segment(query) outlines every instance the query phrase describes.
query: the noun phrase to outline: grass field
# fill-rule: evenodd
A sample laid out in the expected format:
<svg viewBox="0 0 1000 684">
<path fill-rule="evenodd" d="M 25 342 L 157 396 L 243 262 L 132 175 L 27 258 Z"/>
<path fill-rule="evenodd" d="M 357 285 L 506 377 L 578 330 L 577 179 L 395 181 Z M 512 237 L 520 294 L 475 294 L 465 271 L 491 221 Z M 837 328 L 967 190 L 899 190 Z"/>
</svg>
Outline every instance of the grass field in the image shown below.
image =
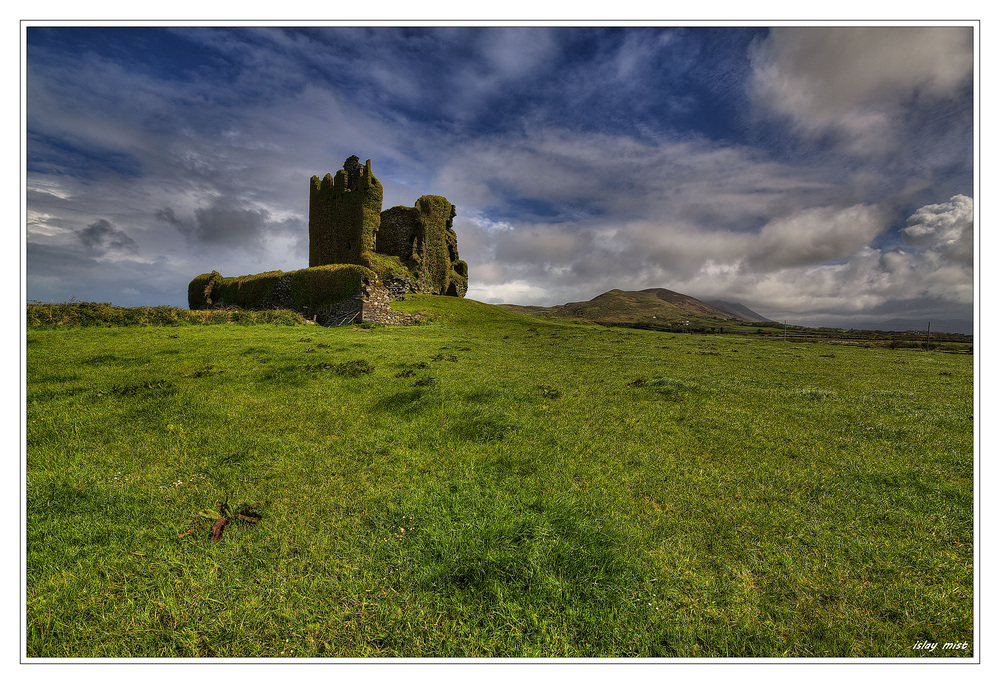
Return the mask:
<svg viewBox="0 0 1000 684">
<path fill-rule="evenodd" d="M 435 313 L 435 322 L 413 327 L 337 328 L 279 325 L 178 325 L 32 329 L 27 332 L 26 576 L 28 657 L 566 656 L 571 657 L 968 657 L 973 655 L 973 357 L 965 354 L 789 343 L 746 336 L 704 336 L 609 328 L 522 316 L 468 300 L 414 296 L 395 306 Z M 216 542 L 210 533 L 221 504 L 232 519 Z M 933 653 L 912 648 L 924 641 L 940 644 Z"/>
</svg>

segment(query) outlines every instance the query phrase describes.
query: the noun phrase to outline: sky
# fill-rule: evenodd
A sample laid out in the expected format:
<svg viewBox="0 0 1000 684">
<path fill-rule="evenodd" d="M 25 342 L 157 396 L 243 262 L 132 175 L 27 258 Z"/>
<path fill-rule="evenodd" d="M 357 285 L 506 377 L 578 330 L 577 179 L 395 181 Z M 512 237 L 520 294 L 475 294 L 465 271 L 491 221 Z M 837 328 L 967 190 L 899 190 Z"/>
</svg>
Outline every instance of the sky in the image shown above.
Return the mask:
<svg viewBox="0 0 1000 684">
<path fill-rule="evenodd" d="M 412 205 L 424 194 L 443 195 L 455 205 L 459 254 L 469 265 L 469 298 L 491 303 L 550 305 L 586 300 L 612 289 L 665 288 L 704 299 L 738 302 L 771 319 L 804 325 L 872 325 L 895 318 L 973 320 L 975 283 L 975 52 L 972 26 L 729 26 L 257 27 L 239 24 L 227 27 L 30 26 L 23 35 L 26 298 L 30 301 L 104 301 L 124 306 L 187 305 L 187 285 L 194 276 L 214 270 L 228 276 L 307 267 L 309 177 L 334 172 L 352 155 L 368 160 L 384 188 L 383 208 Z"/>
</svg>

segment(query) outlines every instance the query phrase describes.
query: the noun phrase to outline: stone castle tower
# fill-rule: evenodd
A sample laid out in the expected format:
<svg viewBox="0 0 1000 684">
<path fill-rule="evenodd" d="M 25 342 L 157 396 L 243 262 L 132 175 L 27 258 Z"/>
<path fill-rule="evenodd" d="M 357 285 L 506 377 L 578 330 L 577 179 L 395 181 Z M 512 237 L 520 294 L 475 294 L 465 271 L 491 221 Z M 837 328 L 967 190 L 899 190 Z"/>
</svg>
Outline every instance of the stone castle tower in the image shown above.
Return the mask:
<svg viewBox="0 0 1000 684">
<path fill-rule="evenodd" d="M 409 272 L 409 287 L 411 291 L 464 297 L 468 287 L 468 265 L 459 258 L 456 235 L 452 225 L 457 210 L 445 197 L 426 195 L 418 199 L 414 207 L 398 206 L 382 211 L 383 187 L 372 172 L 371 159 L 362 165 L 358 156 L 351 156 L 334 176 L 328 174 L 321 180 L 315 175 L 310 180 L 309 223 L 309 267 L 333 264 L 355 264 L 375 269 L 379 257 L 396 257 Z"/>
<path fill-rule="evenodd" d="M 382 185 L 372 173 L 370 159 L 362 166 L 357 156 L 351 156 L 333 178 L 329 173 L 321 180 L 315 175 L 310 181 L 309 220 L 309 267 L 341 263 L 368 266 L 367 253 L 375 251 L 376 235 L 379 227 L 383 193 Z"/>
</svg>

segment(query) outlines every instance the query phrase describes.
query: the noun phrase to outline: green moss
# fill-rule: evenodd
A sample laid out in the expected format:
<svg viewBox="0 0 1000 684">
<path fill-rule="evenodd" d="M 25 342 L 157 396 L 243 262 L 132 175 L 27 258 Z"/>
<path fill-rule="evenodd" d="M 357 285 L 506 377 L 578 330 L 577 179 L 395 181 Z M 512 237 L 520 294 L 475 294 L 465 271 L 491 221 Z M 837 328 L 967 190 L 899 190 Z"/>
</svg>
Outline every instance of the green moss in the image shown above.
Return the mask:
<svg viewBox="0 0 1000 684">
<path fill-rule="evenodd" d="M 362 168 L 357 157 L 350 157 L 335 175 L 327 174 L 321 181 L 316 175 L 310 179 L 310 211 L 309 215 L 310 267 L 335 264 L 354 264 L 369 268 L 384 277 L 390 275 L 408 277 L 416 290 L 422 292 L 463 296 L 468 287 L 468 267 L 458 260 L 457 237 L 452 227 L 456 208 L 442 196 L 426 195 L 418 199 L 413 208 L 397 207 L 381 212 L 383 187 L 372 172 L 370 159 Z"/>
<path fill-rule="evenodd" d="M 290 284 L 293 302 L 297 310 L 314 310 L 346 300 L 358 292 L 363 280 L 375 281 L 377 275 L 371 270 L 362 266 L 351 264 L 334 264 L 290 272 L 291 279 Z"/>
<path fill-rule="evenodd" d="M 353 264 L 333 264 L 288 272 L 277 271 L 234 277 L 223 277 L 217 272 L 197 276 L 189 286 L 189 302 L 191 310 L 224 307 L 236 307 L 249 310 L 272 309 L 276 302 L 275 289 L 282 279 L 288 278 L 292 307 L 298 311 L 310 311 L 346 300 L 358 292 L 363 280 L 376 281 L 376 272 L 364 266 Z M 403 268 L 401 263 L 392 264 L 389 258 L 382 268 L 399 270 Z"/>
<path fill-rule="evenodd" d="M 446 294 L 453 296 L 463 296 L 468 289 L 468 267 L 466 262 L 462 260 L 452 261 L 452 268 L 449 274 L 449 285 Z"/>
<path fill-rule="evenodd" d="M 310 239 L 310 267 L 332 264 L 353 264 L 364 265 L 366 254 L 375 250 L 376 235 L 379 227 L 383 194 L 382 184 L 372 175 L 370 159 L 358 180 L 357 187 L 351 189 L 347 172 L 341 168 L 334 177 L 328 174 L 321 181 L 314 175 L 310 180 L 309 233 Z"/>
<path fill-rule="evenodd" d="M 414 259 L 422 261 L 422 272 L 420 276 L 420 287 L 422 291 L 446 294 L 451 288 L 452 256 L 457 257 L 457 238 L 451 227 L 452 220 L 455 215 L 455 208 L 444 196 L 426 195 L 418 199 L 416 206 L 419 211 L 418 230 L 414 245 L 415 252 Z"/>
<path fill-rule="evenodd" d="M 212 272 L 199 275 L 194 278 L 189 285 L 188 293 L 189 309 L 196 310 L 208 308 L 211 304 L 211 295 L 215 279 L 221 277 L 217 271 Z"/>
<path fill-rule="evenodd" d="M 264 308 L 263 304 L 271 294 L 279 281 L 285 274 L 281 271 L 272 271 L 263 273 L 226 278 L 216 275 L 212 282 L 211 303 L 217 305 L 221 303 L 227 306 L 234 306 L 249 309 L 255 309 Z"/>
<path fill-rule="evenodd" d="M 370 251 L 367 255 L 367 267 L 384 279 L 388 276 L 396 276 L 402 278 L 411 278 L 413 274 L 406 264 L 399 257 Z"/>
</svg>

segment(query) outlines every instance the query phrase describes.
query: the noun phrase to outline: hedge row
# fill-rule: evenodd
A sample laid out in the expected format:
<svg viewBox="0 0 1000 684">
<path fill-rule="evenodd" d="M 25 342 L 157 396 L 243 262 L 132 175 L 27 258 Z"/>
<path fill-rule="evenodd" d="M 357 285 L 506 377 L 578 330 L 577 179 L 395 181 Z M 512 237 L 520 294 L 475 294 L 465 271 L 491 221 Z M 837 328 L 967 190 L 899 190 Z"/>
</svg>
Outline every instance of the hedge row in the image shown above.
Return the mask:
<svg viewBox="0 0 1000 684">
<path fill-rule="evenodd" d="M 249 311 L 233 309 L 222 309 L 194 311 L 168 306 L 121 307 L 106 303 L 91 302 L 39 303 L 27 304 L 26 321 L 28 328 L 39 329 L 94 327 L 143 326 L 170 326 L 228 324 L 250 325 L 254 324 L 301 325 L 307 323 L 299 313 L 287 310 Z"/>
</svg>

